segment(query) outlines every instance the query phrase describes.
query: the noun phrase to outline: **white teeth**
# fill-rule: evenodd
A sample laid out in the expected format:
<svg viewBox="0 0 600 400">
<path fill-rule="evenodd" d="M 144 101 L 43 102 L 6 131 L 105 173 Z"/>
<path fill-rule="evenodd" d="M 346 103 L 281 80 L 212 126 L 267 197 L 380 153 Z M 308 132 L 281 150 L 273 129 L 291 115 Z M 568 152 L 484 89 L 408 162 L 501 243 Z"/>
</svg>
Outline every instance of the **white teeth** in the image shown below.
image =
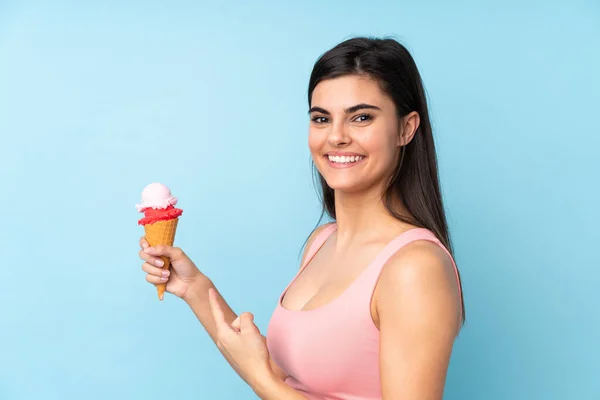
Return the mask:
<svg viewBox="0 0 600 400">
<path fill-rule="evenodd" d="M 328 157 L 330 161 L 334 162 L 335 163 L 342 163 L 346 164 L 347 163 L 351 163 L 359 161 L 363 159 L 363 156 L 333 156 L 329 155 Z"/>
</svg>

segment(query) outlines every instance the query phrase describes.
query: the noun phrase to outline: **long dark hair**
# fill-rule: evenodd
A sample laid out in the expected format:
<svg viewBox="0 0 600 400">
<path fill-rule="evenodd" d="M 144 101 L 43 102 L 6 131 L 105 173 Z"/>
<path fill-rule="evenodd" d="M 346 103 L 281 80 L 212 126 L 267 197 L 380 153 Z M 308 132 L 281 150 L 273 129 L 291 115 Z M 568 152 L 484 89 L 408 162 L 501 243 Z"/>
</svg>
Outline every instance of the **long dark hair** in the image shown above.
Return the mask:
<svg viewBox="0 0 600 400">
<path fill-rule="evenodd" d="M 341 76 L 354 75 L 366 76 L 378 82 L 383 92 L 390 96 L 395 104 L 399 119 L 416 110 L 420 117 L 420 124 L 412 140 L 406 145 L 401 147 L 397 167 L 384 194 L 384 203 L 390 214 L 400 221 L 431 230 L 452 255 L 454 255 L 446 219 L 439 181 L 436 153 L 424 87 L 415 62 L 408 50 L 396 40 L 388 38 L 378 38 L 356 37 L 342 42 L 322 55 L 316 62 L 311 73 L 308 90 L 308 103 L 310 109 L 313 91 L 319 82 Z M 334 193 L 312 162 L 313 176 L 321 183 L 319 197 L 322 203 L 322 212 L 319 223 L 326 213 L 334 221 L 336 217 Z M 401 215 L 395 211 L 394 204 L 399 199 L 413 218 Z M 465 306 L 462 300 L 462 317 L 465 322 Z"/>
</svg>

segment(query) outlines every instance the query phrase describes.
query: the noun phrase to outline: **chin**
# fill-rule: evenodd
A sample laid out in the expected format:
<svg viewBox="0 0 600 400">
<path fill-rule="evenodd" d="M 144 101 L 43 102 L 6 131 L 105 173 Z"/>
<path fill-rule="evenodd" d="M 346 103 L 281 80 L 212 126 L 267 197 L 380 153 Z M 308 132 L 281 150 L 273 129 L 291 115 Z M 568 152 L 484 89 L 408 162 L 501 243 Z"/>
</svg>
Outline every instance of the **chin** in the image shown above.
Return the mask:
<svg viewBox="0 0 600 400">
<path fill-rule="evenodd" d="M 346 193 L 355 193 L 364 190 L 364 184 L 360 182 L 353 179 L 329 179 L 325 178 L 326 181 L 329 187 L 335 191 Z"/>
</svg>

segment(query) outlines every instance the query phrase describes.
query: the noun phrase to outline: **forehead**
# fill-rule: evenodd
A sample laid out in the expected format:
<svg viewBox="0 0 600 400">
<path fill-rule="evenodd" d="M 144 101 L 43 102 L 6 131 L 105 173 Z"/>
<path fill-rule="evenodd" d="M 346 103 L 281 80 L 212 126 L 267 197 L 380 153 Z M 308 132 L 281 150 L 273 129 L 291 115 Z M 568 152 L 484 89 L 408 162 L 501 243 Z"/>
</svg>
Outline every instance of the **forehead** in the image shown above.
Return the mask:
<svg viewBox="0 0 600 400">
<path fill-rule="evenodd" d="M 390 105 L 391 99 L 383 93 L 378 83 L 370 78 L 362 76 L 351 75 L 334 78 L 321 81 L 315 88 L 312 94 L 312 106 L 318 106 L 329 110 L 342 109 L 362 103 L 377 105 L 383 109 Z"/>
</svg>

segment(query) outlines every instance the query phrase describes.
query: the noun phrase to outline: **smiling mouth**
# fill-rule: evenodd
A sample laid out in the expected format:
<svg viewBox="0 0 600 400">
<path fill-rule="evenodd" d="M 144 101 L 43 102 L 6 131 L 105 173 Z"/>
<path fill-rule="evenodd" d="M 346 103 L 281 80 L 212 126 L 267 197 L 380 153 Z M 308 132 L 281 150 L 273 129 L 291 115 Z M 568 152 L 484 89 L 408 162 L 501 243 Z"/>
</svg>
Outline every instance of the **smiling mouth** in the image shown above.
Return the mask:
<svg viewBox="0 0 600 400">
<path fill-rule="evenodd" d="M 352 164 L 360 161 L 364 159 L 364 156 L 339 156 L 325 155 L 325 159 L 326 157 L 331 163 L 344 165 L 342 164 Z"/>
</svg>

